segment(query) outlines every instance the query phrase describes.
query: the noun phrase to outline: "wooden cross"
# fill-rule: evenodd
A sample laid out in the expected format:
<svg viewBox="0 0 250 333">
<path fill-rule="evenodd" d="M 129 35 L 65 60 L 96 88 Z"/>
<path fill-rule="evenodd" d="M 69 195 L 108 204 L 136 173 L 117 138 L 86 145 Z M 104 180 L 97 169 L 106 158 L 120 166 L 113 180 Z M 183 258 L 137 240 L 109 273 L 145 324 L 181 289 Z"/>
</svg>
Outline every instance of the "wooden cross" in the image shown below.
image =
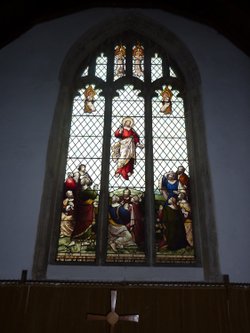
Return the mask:
<svg viewBox="0 0 250 333">
<path fill-rule="evenodd" d="M 87 314 L 87 320 L 105 320 L 111 325 L 110 329 L 110 333 L 113 333 L 115 324 L 120 320 L 127 321 L 139 322 L 139 316 L 138 314 L 134 315 L 123 315 L 119 316 L 115 311 L 117 298 L 117 290 L 111 290 L 111 311 L 106 315 L 91 314 Z"/>
</svg>

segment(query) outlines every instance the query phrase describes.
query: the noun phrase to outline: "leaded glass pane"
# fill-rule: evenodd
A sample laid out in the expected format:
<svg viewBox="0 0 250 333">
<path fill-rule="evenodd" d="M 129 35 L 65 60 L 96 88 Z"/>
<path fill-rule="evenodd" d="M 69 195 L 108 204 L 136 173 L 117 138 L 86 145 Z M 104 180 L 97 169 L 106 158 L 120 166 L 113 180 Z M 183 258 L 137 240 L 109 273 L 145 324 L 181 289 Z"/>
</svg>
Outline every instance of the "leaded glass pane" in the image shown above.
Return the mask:
<svg viewBox="0 0 250 333">
<path fill-rule="evenodd" d="M 169 68 L 170 72 L 170 76 L 173 77 L 177 77 L 177 75 L 176 75 L 174 70 L 170 67 Z"/>
<path fill-rule="evenodd" d="M 179 262 L 194 262 L 191 200 L 186 135 L 185 121 L 183 103 L 182 99 L 178 95 L 178 91 L 170 89 L 172 87 L 166 87 L 161 91 L 157 91 L 159 96 L 152 99 L 153 154 L 154 172 L 155 213 L 156 263 Z"/>
<path fill-rule="evenodd" d="M 72 111 L 72 115 L 69 144 L 68 149 L 66 170 L 64 186 L 62 204 L 60 231 L 60 235 L 58 243 L 57 261 L 70 261 L 95 262 L 96 234 L 98 203 L 100 190 L 102 151 L 104 116 L 104 98 L 99 95 L 100 90 L 94 88 L 92 84 L 80 90 L 74 99 Z"/>
<path fill-rule="evenodd" d="M 132 58 L 133 64 L 133 76 L 134 76 L 144 81 L 144 48 L 138 41 L 137 43 L 134 47 L 133 45 L 133 60 Z"/>
<path fill-rule="evenodd" d="M 101 54 L 96 60 L 96 66 L 95 75 L 99 78 L 106 82 L 107 78 L 107 56 L 106 58 L 102 52 Z"/>
<path fill-rule="evenodd" d="M 88 76 L 89 67 L 87 67 L 83 72 L 81 76 L 82 77 Z"/>
<path fill-rule="evenodd" d="M 157 55 L 159 54 L 155 54 L 155 56 L 151 58 L 151 82 L 153 82 L 158 79 L 162 77 L 163 76 L 162 65 L 162 59 Z"/>
<path fill-rule="evenodd" d="M 122 44 L 118 44 L 120 45 L 116 45 L 114 51 L 115 56 L 114 61 L 114 81 L 126 75 L 126 46 Z"/>
<path fill-rule="evenodd" d="M 145 157 L 144 140 L 145 136 L 144 121 L 144 99 L 138 96 L 139 91 L 133 89 L 133 86 L 125 86 L 124 90 L 117 90 L 119 96 L 114 97 L 112 107 L 112 121 L 110 166 L 109 189 L 110 193 L 109 214 L 108 243 L 107 262 L 141 262 L 145 261 L 144 245 L 145 245 L 144 232 L 144 211 L 145 177 Z"/>
</svg>

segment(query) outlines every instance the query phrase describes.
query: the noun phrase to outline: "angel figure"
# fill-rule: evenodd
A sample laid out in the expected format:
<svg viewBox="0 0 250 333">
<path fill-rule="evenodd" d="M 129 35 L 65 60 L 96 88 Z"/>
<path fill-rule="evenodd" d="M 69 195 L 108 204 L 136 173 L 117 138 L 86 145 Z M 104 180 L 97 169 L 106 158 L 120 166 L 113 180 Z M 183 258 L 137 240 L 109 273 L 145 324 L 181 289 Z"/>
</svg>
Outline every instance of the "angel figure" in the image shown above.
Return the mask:
<svg viewBox="0 0 250 333">
<path fill-rule="evenodd" d="M 144 49 L 142 45 L 138 42 L 136 46 L 135 45 L 133 49 L 134 67 L 134 75 L 138 77 L 143 76 L 142 61 L 144 57 Z"/>
<path fill-rule="evenodd" d="M 125 64 L 126 48 L 121 43 L 118 47 L 118 44 L 115 48 L 115 75 L 119 77 L 122 77 L 125 73 Z"/>
<path fill-rule="evenodd" d="M 92 86 L 88 86 L 85 90 L 84 93 L 85 97 L 84 108 L 84 112 L 87 113 L 91 113 L 97 110 L 95 108 L 94 105 L 94 96 L 96 95 L 96 91 L 94 90 Z"/>
<path fill-rule="evenodd" d="M 165 114 L 171 114 L 172 112 L 172 103 L 171 101 L 173 94 L 169 88 L 167 87 L 166 87 L 162 90 L 161 94 L 162 98 L 162 105 L 160 109 L 160 113 L 161 112 Z"/>
</svg>

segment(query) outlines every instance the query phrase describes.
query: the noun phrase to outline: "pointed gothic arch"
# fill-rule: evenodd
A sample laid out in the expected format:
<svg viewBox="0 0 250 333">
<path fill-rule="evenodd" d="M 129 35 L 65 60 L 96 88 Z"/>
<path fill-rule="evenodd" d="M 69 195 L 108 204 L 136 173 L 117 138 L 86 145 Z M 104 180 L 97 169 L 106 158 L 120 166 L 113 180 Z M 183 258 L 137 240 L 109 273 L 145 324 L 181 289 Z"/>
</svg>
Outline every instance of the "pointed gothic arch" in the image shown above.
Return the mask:
<svg viewBox="0 0 250 333">
<path fill-rule="evenodd" d="M 33 270 L 33 276 L 37 279 L 45 278 L 48 263 L 54 263 L 56 241 L 58 236 L 58 218 L 60 213 L 59 209 L 61 202 L 61 183 L 64 176 L 64 170 L 68 139 L 72 105 L 75 86 L 75 78 L 80 69 L 89 61 L 92 54 L 98 50 L 99 46 L 113 39 L 124 32 L 140 35 L 158 45 L 169 55 L 182 78 L 184 83 L 183 97 L 185 105 L 185 111 L 188 115 L 186 120 L 188 144 L 190 159 L 190 175 L 194 196 L 194 219 L 196 223 L 195 233 L 197 264 L 203 266 L 205 281 L 217 281 L 221 279 L 217 251 L 217 241 L 213 208 L 212 193 L 209 172 L 209 166 L 206 148 L 206 142 L 205 129 L 202 110 L 201 81 L 198 68 L 194 59 L 186 46 L 171 32 L 164 27 L 133 11 L 129 11 L 124 14 L 95 27 L 88 31 L 74 43 L 66 56 L 61 68 L 59 77 L 61 85 L 58 98 L 48 146 L 46 170 L 35 252 Z M 101 240 L 98 246 L 100 254 L 105 246 Z M 149 253 L 149 263 L 152 267 L 152 249 Z M 108 176 L 108 167 L 103 172 L 103 177 Z M 103 261 L 100 255 L 98 265 L 103 265 Z M 104 132 L 104 145 L 107 137 Z M 100 207 L 104 214 L 104 208 Z M 152 230 L 147 232 L 152 234 Z M 103 184 L 104 188 L 108 185 Z"/>
</svg>

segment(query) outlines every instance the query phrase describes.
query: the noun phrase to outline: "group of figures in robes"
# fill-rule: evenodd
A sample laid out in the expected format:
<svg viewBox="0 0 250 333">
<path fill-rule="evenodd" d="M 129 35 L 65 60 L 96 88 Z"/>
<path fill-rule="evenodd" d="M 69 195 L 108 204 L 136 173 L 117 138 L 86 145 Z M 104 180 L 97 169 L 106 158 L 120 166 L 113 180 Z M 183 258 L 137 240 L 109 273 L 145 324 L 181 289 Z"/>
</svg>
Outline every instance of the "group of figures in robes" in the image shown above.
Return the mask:
<svg viewBox="0 0 250 333">
<path fill-rule="evenodd" d="M 72 173 L 68 173 L 68 176 L 64 183 L 65 191 L 65 196 L 63 200 L 63 204 L 61 218 L 60 237 L 67 237 L 69 241 L 68 247 L 74 246 L 77 240 L 85 241 L 88 246 L 95 244 L 95 232 L 96 210 L 97 204 L 96 199 L 98 195 L 94 185 L 92 188 L 93 181 L 86 170 L 86 165 L 80 164 L 77 170 Z"/>
<path fill-rule="evenodd" d="M 111 251 L 115 253 L 120 252 L 132 250 L 134 251 L 138 250 L 142 250 L 144 246 L 144 219 L 142 205 L 142 193 L 133 193 L 129 188 L 125 188 L 120 195 L 114 193 L 111 199 L 109 207 L 109 216 L 108 237 L 108 241 Z"/>
<path fill-rule="evenodd" d="M 115 137 L 120 140 L 114 144 L 111 148 L 112 154 L 112 159 L 116 161 L 117 165 L 115 173 L 115 177 L 121 176 L 124 180 L 129 180 L 129 177 L 133 174 L 134 168 L 136 161 L 136 147 L 143 149 L 144 147 L 140 142 L 139 136 L 133 128 L 134 122 L 133 117 L 123 117 L 121 126 L 114 133 Z"/>
<path fill-rule="evenodd" d="M 64 184 L 64 196 L 62 206 L 60 233 L 60 239 L 67 239 L 66 251 L 72 252 L 86 251 L 84 252 L 95 251 L 96 237 L 96 225 L 98 205 L 97 199 L 98 195 L 92 179 L 86 170 L 86 165 L 80 164 L 77 170 L 68 174 Z M 124 188 L 113 192 L 108 209 L 108 242 L 111 252 L 115 253 L 119 252 L 128 251 L 136 252 L 142 250 L 144 246 L 144 218 L 142 206 L 143 204 L 143 193 L 130 188 Z"/>
<path fill-rule="evenodd" d="M 169 250 L 174 251 L 185 248 L 193 248 L 193 240 L 191 208 L 190 182 L 183 166 L 179 166 L 175 172 L 171 170 L 159 179 L 160 199 L 155 200 L 156 212 L 156 237 L 157 251 Z M 98 193 L 92 179 L 86 170 L 86 165 L 80 164 L 77 169 L 69 173 L 64 183 L 65 188 L 61 215 L 60 238 L 68 238 L 67 249 L 73 248 L 76 243 L 84 245 L 84 251 L 95 251 L 96 237 L 96 224 L 98 205 Z M 111 195 L 108 211 L 108 240 L 109 250 L 113 253 L 120 253 L 127 250 L 136 251 L 143 251 L 145 242 L 144 229 L 144 206 L 143 193 L 135 190 L 124 185 L 124 187 L 114 191 Z M 121 126 L 114 132 L 114 136 L 119 140 L 111 147 L 112 159 L 116 161 L 116 167 L 114 171 L 115 177 L 120 177 L 126 181 L 133 175 L 136 158 L 136 148 L 145 148 L 140 142 L 139 136 L 133 128 L 134 122 L 132 117 L 124 117 L 121 122 Z"/>
<path fill-rule="evenodd" d="M 183 166 L 179 166 L 176 172 L 172 171 L 167 172 L 159 181 L 159 187 L 165 202 L 162 204 L 158 204 L 156 230 L 156 238 L 159 252 L 165 249 L 173 251 L 184 248 L 193 248 L 192 220 L 191 213 L 190 197 L 189 176 L 185 173 L 185 169 Z"/>
</svg>

